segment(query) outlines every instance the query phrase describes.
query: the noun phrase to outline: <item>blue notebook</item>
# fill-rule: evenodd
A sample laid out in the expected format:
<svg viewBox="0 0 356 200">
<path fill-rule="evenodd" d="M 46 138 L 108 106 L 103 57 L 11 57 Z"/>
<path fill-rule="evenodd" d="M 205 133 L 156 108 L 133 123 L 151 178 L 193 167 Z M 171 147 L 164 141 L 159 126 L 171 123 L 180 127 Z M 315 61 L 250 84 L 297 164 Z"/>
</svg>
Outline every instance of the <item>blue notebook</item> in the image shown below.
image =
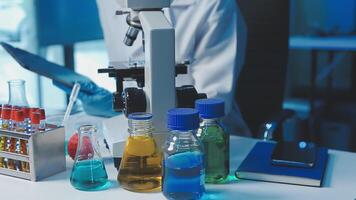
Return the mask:
<svg viewBox="0 0 356 200">
<path fill-rule="evenodd" d="M 238 168 L 236 172 L 236 176 L 241 179 L 245 179 L 263 181 L 292 184 L 308 186 L 321 187 L 323 178 L 327 163 L 328 157 L 328 150 L 325 148 L 318 148 L 317 153 L 317 158 L 315 163 L 313 167 L 309 168 L 303 168 L 271 165 L 271 156 L 276 144 L 277 143 L 258 142 L 251 151 L 242 163 Z"/>
</svg>

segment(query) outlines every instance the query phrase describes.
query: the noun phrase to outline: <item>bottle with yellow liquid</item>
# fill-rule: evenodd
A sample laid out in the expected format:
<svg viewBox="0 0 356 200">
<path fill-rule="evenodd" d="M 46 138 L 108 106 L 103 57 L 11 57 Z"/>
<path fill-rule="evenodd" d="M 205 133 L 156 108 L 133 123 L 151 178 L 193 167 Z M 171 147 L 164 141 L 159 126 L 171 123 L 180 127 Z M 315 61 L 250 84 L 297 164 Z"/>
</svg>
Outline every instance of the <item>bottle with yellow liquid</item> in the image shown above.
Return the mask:
<svg viewBox="0 0 356 200">
<path fill-rule="evenodd" d="M 130 135 L 127 140 L 125 150 L 120 165 L 118 180 L 123 188 L 130 191 L 139 192 L 152 192 L 161 191 L 162 171 L 162 163 L 161 165 L 162 157 L 161 152 L 152 136 L 153 127 L 152 122 L 152 115 L 148 113 L 134 113 L 129 115 L 129 133 Z"/>
</svg>

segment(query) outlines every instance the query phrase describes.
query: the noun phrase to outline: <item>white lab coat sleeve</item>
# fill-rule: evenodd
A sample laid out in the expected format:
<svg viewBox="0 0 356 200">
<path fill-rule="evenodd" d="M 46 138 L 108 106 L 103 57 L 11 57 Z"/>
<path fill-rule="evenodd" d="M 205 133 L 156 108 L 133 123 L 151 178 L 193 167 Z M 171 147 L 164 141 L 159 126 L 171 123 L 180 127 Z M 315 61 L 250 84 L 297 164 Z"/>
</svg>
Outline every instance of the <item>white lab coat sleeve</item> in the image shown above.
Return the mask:
<svg viewBox="0 0 356 200">
<path fill-rule="evenodd" d="M 197 32 L 196 41 L 195 53 L 191 67 L 191 73 L 197 90 L 207 94 L 209 98 L 218 97 L 225 100 L 225 110 L 226 114 L 230 113 L 235 103 L 234 99 L 238 74 L 241 66 L 237 66 L 236 62 L 237 58 L 237 10 L 235 0 L 225 0 L 221 1 L 215 1 L 215 5 L 212 6 L 210 13 L 208 17 L 200 28 L 201 31 Z"/>
<path fill-rule="evenodd" d="M 126 19 L 123 15 L 119 16 L 115 14 L 116 11 L 121 9 L 116 1 L 117 0 L 96 0 L 99 12 L 99 16 L 105 40 L 106 50 L 107 48 L 108 57 L 110 62 L 115 62 L 128 60 L 129 55 L 127 53 L 128 48 L 123 45 L 124 34 L 127 28 Z"/>
</svg>

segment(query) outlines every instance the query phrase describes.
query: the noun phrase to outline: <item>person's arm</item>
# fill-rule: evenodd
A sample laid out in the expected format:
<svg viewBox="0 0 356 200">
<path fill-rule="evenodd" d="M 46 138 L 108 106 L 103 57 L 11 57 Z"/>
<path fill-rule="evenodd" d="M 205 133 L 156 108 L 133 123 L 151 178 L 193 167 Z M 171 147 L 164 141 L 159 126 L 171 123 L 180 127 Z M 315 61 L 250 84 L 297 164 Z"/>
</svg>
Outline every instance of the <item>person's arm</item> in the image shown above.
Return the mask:
<svg viewBox="0 0 356 200">
<path fill-rule="evenodd" d="M 96 0 L 99 13 L 99 17 L 104 36 L 104 39 L 108 55 L 109 61 L 119 61 L 124 60 L 123 54 L 126 50 L 121 49 L 124 37 L 124 33 L 121 33 L 124 28 L 124 25 L 126 25 L 125 16 L 119 16 L 115 15 L 115 11 L 120 9 L 119 5 L 117 4 L 116 0 Z"/>
<path fill-rule="evenodd" d="M 246 28 L 236 5 L 235 0 L 221 0 L 219 1 L 211 1 L 215 3 L 206 3 L 210 6 L 207 11 L 209 13 L 199 29 L 196 39 L 196 44 L 194 60 L 191 67 L 191 71 L 195 84 L 195 86 L 199 92 L 207 93 L 208 97 L 215 97 L 224 98 L 226 105 L 226 114 L 229 114 L 234 104 L 236 85 L 238 75 L 241 69 L 244 57 L 244 52 L 246 40 Z"/>
<path fill-rule="evenodd" d="M 119 115 L 119 113 L 118 112 L 114 112 L 112 105 L 113 105 L 113 98 L 111 93 L 105 89 L 98 86 L 93 82 L 91 81 L 88 81 L 84 82 L 76 82 L 81 85 L 80 89 L 81 88 L 78 94 L 78 98 L 81 102 L 83 107 L 83 109 L 87 114 L 95 116 L 108 117 L 113 117 Z M 64 91 L 66 94 L 70 95 L 71 93 L 72 88 L 69 87 L 57 81 L 53 80 L 53 84 Z"/>
</svg>

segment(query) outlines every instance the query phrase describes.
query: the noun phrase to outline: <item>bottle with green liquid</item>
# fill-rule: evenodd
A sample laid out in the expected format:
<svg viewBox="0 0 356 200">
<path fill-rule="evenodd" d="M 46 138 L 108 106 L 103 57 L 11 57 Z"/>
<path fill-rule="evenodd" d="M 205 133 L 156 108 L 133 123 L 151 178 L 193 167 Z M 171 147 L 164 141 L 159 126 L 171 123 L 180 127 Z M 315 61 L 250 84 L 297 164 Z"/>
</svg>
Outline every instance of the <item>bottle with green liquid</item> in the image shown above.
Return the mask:
<svg viewBox="0 0 356 200">
<path fill-rule="evenodd" d="M 224 101 L 221 99 L 202 99 L 196 101 L 196 108 L 199 112 L 202 121 L 199 129 L 197 133 L 197 136 L 201 141 L 204 147 L 205 155 L 205 171 L 206 169 L 205 182 L 208 183 L 222 183 L 227 180 L 229 173 L 229 135 L 225 133 L 222 127 L 220 126 L 219 121 L 224 115 Z"/>
<path fill-rule="evenodd" d="M 99 148 L 97 140 L 95 138 L 96 128 L 92 125 L 84 125 L 79 128 L 79 143 L 77 149 L 75 160 L 70 179 L 70 181 L 73 187 L 79 190 L 90 191 L 95 191 L 107 189 L 110 185 L 104 163 L 99 153 Z"/>
</svg>

